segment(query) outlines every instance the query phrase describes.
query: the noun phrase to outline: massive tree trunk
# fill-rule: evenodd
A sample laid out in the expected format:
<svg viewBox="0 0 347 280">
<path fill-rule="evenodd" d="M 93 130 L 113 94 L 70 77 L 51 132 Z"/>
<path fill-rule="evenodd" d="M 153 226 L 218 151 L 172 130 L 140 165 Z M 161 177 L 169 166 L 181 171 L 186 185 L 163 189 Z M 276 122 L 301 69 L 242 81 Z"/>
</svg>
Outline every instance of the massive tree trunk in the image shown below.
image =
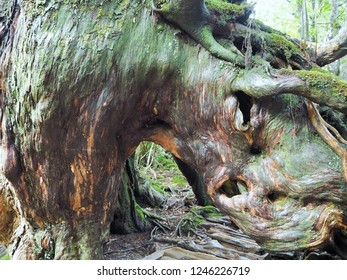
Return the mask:
<svg viewBox="0 0 347 280">
<path fill-rule="evenodd" d="M 0 87 L 1 93 L 1 167 L 8 181 L 0 198 L 8 210 L 1 212 L 1 219 L 12 222 L 10 232 L 0 234 L 0 242 L 8 245 L 13 258 L 30 258 L 79 259 L 102 258 L 102 248 L 113 220 L 113 227 L 125 232 L 142 228 L 137 219 L 143 218 L 134 199 L 124 164 L 141 141 L 152 141 L 162 146 L 177 158 L 203 204 L 212 202 L 227 214 L 244 232 L 257 240 L 267 250 L 294 250 L 320 247 L 334 241 L 335 232 L 342 239 L 346 233 L 346 172 L 347 156 L 344 141 L 339 134 L 345 134 L 347 105 L 347 83 L 321 71 L 315 63 L 322 66 L 346 54 L 346 34 L 339 35 L 321 48 L 302 50 L 300 43 L 260 23 L 247 20 L 253 8 L 244 1 L 150 1 L 61 1 L 57 0 L 35 1 L 0 1 L 6 3 L 1 27 Z M 340 128 L 339 133 L 321 117 L 318 105 L 311 102 L 329 106 L 334 110 L 330 119 Z"/>
<path fill-rule="evenodd" d="M 340 26 L 338 20 L 339 9 L 338 6 L 338 1 L 336 0 L 331 0 L 330 2 L 331 10 L 330 23 L 327 36 L 328 40 L 330 40 L 336 36 L 340 28 Z M 333 62 L 333 63 L 329 65 L 329 71 L 334 74 L 338 76 L 340 75 L 340 60 L 338 60 Z"/>
</svg>

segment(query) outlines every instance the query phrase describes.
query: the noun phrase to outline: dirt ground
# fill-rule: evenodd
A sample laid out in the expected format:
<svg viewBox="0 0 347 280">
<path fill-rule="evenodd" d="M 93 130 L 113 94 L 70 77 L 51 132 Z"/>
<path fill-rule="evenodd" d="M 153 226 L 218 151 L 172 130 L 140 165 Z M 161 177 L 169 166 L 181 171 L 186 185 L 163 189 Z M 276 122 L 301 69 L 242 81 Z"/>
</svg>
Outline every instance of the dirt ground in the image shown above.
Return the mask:
<svg viewBox="0 0 347 280">
<path fill-rule="evenodd" d="M 159 225 L 154 228 L 151 232 L 127 234 L 128 235 L 110 235 L 110 240 L 104 245 L 104 253 L 105 259 L 131 260 L 146 259 L 244 259 L 248 260 L 265 259 L 341 259 L 337 254 L 325 250 L 317 251 L 279 252 L 268 252 L 264 250 L 252 239 L 244 234 L 225 216 L 218 212 L 217 215 L 205 215 L 206 209 L 197 207 L 195 198 L 190 186 L 187 183 L 178 185 L 173 182 L 173 178 L 178 176 L 173 172 L 169 172 L 161 170 L 154 172 L 165 178 L 164 184 L 168 186 L 166 195 L 167 199 L 158 209 L 145 208 L 146 211 L 162 218 Z M 195 223 L 199 220 L 199 224 Z"/>
</svg>

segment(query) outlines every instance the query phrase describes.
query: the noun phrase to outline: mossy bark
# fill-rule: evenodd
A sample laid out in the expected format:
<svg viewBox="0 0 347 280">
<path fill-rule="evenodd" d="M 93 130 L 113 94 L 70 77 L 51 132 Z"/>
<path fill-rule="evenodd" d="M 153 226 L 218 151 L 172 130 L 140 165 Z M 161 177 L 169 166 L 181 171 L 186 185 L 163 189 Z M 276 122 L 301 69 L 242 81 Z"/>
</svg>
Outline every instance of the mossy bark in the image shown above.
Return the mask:
<svg viewBox="0 0 347 280">
<path fill-rule="evenodd" d="M 142 231 L 150 230 L 153 226 L 144 216 L 141 208 L 137 202 L 134 193 L 134 184 L 133 177 L 136 174 L 132 174 L 125 170 L 121 175 L 121 179 L 118 185 L 119 193 L 119 197 L 113 202 L 116 207 L 113 219 L 110 227 L 111 233 L 123 234 Z"/>
</svg>

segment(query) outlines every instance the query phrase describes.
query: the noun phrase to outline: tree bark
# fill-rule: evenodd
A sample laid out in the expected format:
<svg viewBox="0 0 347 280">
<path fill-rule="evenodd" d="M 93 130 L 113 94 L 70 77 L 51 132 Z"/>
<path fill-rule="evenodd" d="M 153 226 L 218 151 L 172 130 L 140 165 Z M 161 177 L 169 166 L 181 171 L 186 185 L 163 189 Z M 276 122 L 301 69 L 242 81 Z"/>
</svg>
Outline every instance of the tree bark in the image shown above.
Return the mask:
<svg viewBox="0 0 347 280">
<path fill-rule="evenodd" d="M 328 42 L 319 44 L 317 54 L 317 63 L 319 66 L 323 66 L 331 63 L 341 58 L 347 54 L 347 25 L 342 28 L 341 28 L 339 32 L 334 38 L 329 41 Z"/>
<path fill-rule="evenodd" d="M 268 250 L 292 250 L 323 247 L 337 231 L 340 237 L 346 235 L 346 194 L 344 145 L 336 133 L 317 128 L 328 126 L 305 105 L 310 101 L 329 106 L 335 110 L 346 112 L 347 83 L 316 69 L 310 58 L 303 54 L 298 43 L 260 24 L 248 25 L 249 7 L 237 1 L 208 9 L 204 1 L 186 1 L 186 5 L 199 2 L 200 11 L 187 11 L 169 1 L 162 5 L 157 1 L 143 1 L 107 1 L 100 5 L 99 1 L 90 0 L 76 3 L 51 0 L 35 4 L 31 1 L 12 1 L 16 5 L 1 41 L 1 168 L 13 187 L 13 196 L 20 202 L 21 224 L 6 235 L 13 258 L 102 259 L 102 245 L 107 238 L 111 226 L 119 232 L 127 232 L 147 227 L 137 203 L 125 163 L 141 141 L 153 141 L 177 157 L 201 204 L 210 201 L 227 213 L 238 226 Z M 252 45 L 252 58 L 246 70 L 244 60 L 246 41 Z"/>
</svg>

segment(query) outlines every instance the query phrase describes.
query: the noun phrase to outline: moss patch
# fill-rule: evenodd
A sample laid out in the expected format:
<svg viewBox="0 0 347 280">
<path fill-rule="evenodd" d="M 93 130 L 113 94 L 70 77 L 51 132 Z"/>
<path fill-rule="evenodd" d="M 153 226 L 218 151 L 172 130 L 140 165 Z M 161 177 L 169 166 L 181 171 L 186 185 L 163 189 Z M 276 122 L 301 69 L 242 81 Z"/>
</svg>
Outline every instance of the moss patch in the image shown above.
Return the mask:
<svg viewBox="0 0 347 280">
<path fill-rule="evenodd" d="M 300 78 L 306 82 L 309 87 L 317 92 L 320 92 L 325 95 L 330 95 L 336 97 L 341 97 L 347 95 L 347 82 L 339 78 L 334 75 L 327 72 L 317 71 L 311 71 L 302 70 L 298 71 L 295 71 Z"/>
<path fill-rule="evenodd" d="M 135 209 L 138 216 L 144 223 L 146 219 L 146 215 L 143 210 L 139 204 L 135 202 Z"/>
<path fill-rule="evenodd" d="M 179 223 L 178 227 L 177 228 L 178 234 L 181 236 L 188 233 L 188 232 L 193 231 L 202 223 L 206 221 L 207 218 L 221 218 L 222 216 L 218 210 L 214 207 L 212 206 L 197 206 L 190 209 L 189 213 L 185 215 Z"/>
<path fill-rule="evenodd" d="M 209 205 L 207 206 L 197 206 L 191 209 L 191 212 L 195 214 L 197 216 L 201 216 L 205 218 L 221 218 L 223 217 L 217 208 L 213 206 Z"/>
<path fill-rule="evenodd" d="M 296 56 L 300 56 L 301 52 L 300 48 L 290 41 L 283 36 L 278 34 L 270 33 L 272 34 L 267 34 L 265 37 L 265 41 L 267 46 L 276 53 L 284 53 L 285 56 L 287 60 L 296 55 Z"/>
<path fill-rule="evenodd" d="M 221 24 L 225 24 L 227 22 L 234 21 L 249 14 L 252 9 L 252 6 L 248 4 L 243 4 L 239 5 L 230 3 L 226 1 L 220 0 L 206 0 L 205 3 L 209 11 L 216 14 L 220 15 L 218 22 Z"/>
</svg>

